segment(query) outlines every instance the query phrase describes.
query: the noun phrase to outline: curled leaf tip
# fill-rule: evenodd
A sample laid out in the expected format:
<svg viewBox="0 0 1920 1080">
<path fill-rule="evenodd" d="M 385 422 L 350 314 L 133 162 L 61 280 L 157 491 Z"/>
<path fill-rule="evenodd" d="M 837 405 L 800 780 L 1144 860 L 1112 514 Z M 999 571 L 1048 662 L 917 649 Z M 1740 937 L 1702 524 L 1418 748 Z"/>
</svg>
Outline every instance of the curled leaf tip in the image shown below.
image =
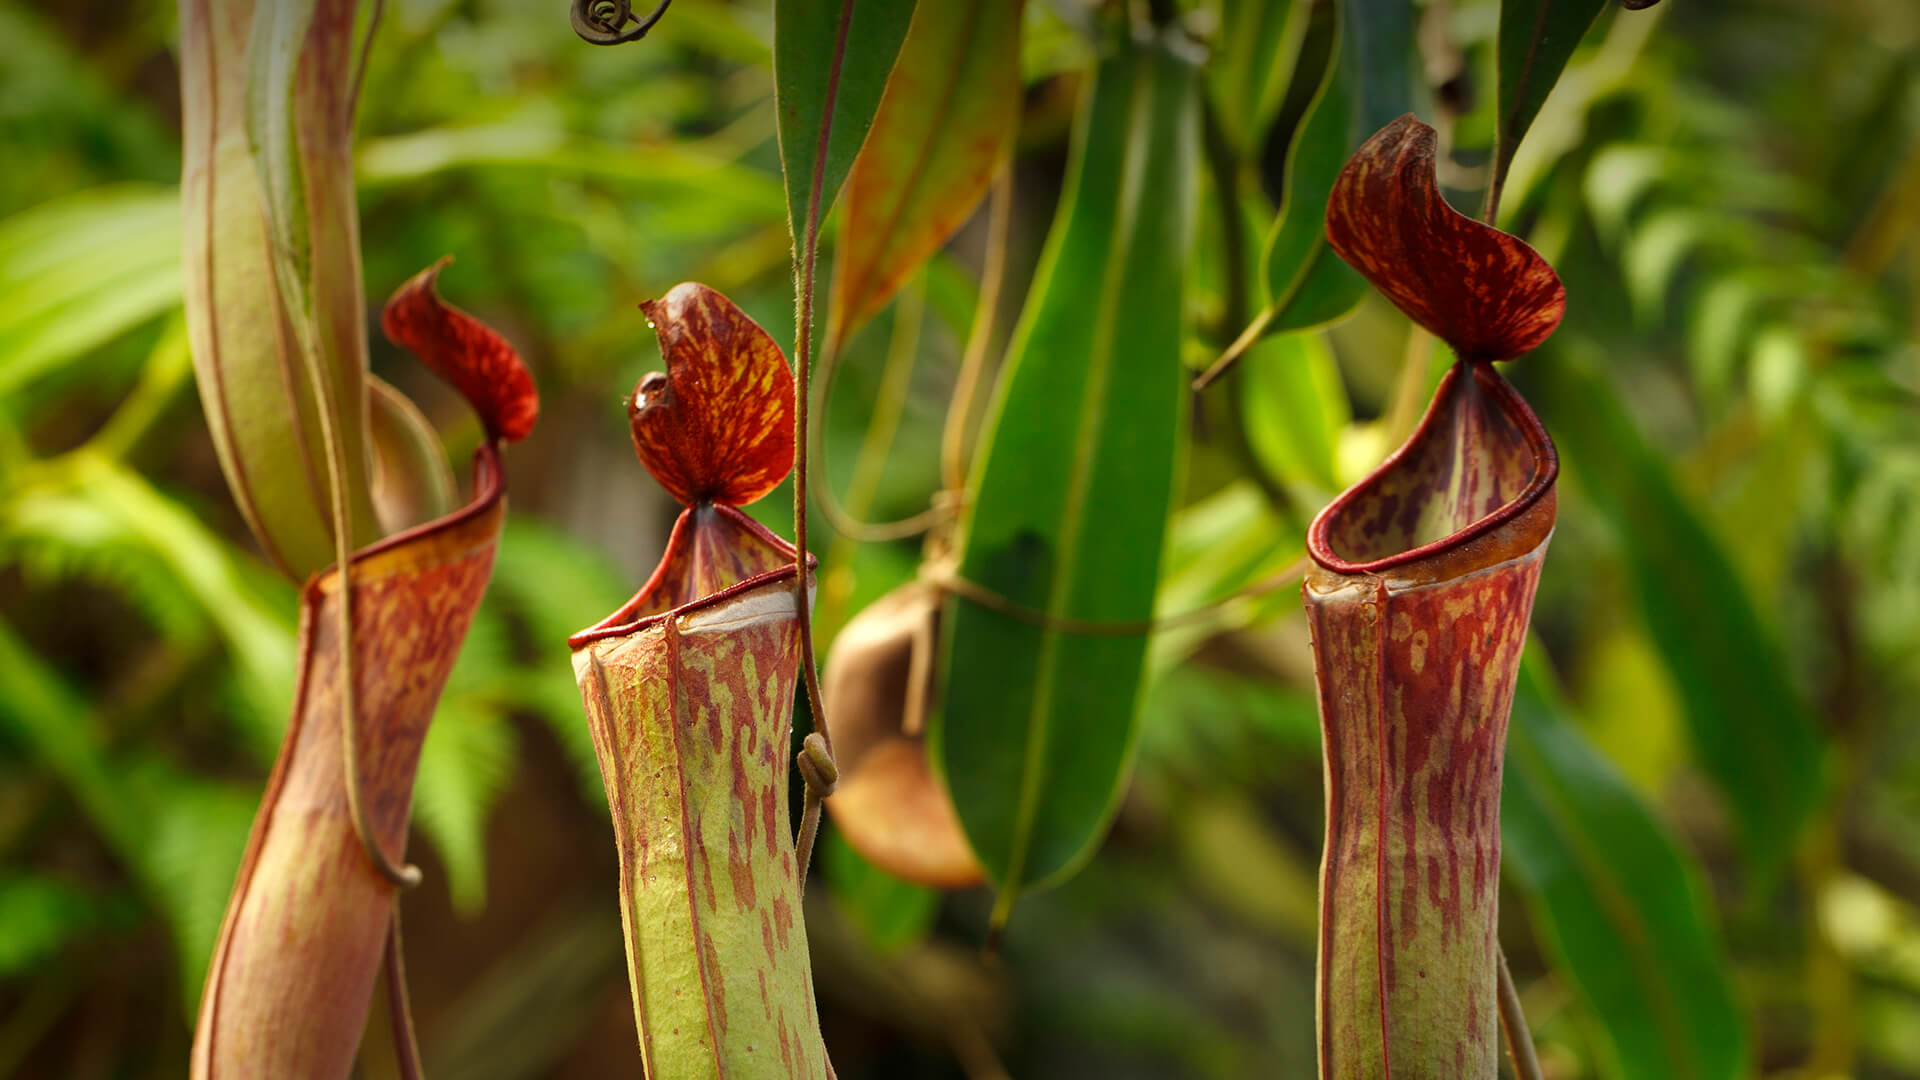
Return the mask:
<svg viewBox="0 0 1920 1080">
<path fill-rule="evenodd" d="M 539 412 L 538 395 L 526 366 L 512 346 L 488 325 L 442 300 L 436 289 L 437 276 L 452 259 L 445 256 L 398 288 L 383 308 L 382 329 L 391 342 L 414 353 L 427 366 L 458 389 L 478 413 L 490 439 L 517 442 L 531 432 Z"/>
<path fill-rule="evenodd" d="M 1336 181 L 1327 208 L 1327 236 L 1332 248 L 1414 321 L 1448 343 L 1460 357 L 1476 360 L 1507 360 L 1539 347 L 1558 325 L 1565 308 L 1565 290 L 1547 261 L 1520 239 L 1460 214 L 1447 204 L 1435 181 L 1435 130 L 1408 113 L 1375 134 L 1355 153 Z"/>
<path fill-rule="evenodd" d="M 667 371 L 644 376 L 627 402 L 635 450 L 652 475 L 684 506 L 705 502 L 741 506 L 763 497 L 784 479 L 793 465 L 792 415 L 794 384 L 783 354 L 768 334 L 721 293 L 698 283 L 682 283 L 659 299 L 640 304 L 657 333 Z"/>
</svg>

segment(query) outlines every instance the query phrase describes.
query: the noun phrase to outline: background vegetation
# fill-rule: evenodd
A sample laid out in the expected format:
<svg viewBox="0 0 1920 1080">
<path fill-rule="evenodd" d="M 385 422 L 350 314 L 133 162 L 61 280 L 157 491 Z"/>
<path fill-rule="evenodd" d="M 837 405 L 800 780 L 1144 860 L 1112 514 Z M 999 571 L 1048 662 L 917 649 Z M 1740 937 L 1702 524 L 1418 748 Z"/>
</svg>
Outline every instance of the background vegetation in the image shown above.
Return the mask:
<svg viewBox="0 0 1920 1080">
<path fill-rule="evenodd" d="M 1571 296 L 1564 329 L 1511 373 L 1559 441 L 1567 470 L 1509 762 L 1504 936 L 1551 1076 L 1920 1077 L 1920 291 L 1920 10 L 1906 0 L 1670 2 L 1648 13 L 1603 15 L 1520 148 L 1502 218 L 1550 257 Z M 635 303 L 691 278 L 728 292 L 783 342 L 791 338 L 789 244 L 774 127 L 767 4 L 683 0 L 644 43 L 601 51 L 577 41 L 558 2 L 388 0 L 361 107 L 360 179 L 368 294 L 376 298 L 445 252 L 458 256 L 442 288 L 516 341 L 542 386 L 543 422 L 511 455 L 513 508 L 492 590 L 449 686 L 421 763 L 413 853 L 428 880 L 407 902 L 410 969 L 427 1065 L 443 1077 L 602 1076 L 634 1071 L 606 812 L 562 642 L 627 596 L 656 560 L 674 509 L 632 460 L 619 399 L 659 358 Z M 10 1 L 0 8 L 0 905 L 0 1075 L 177 1076 L 210 947 L 290 696 L 294 595 L 261 565 L 229 501 L 199 412 L 179 309 L 179 114 L 172 7 Z M 828 834 L 807 909 L 826 1037 L 842 1077 L 980 1075 L 987 1044 L 1017 1077 L 1309 1076 L 1320 762 L 1305 630 L 1290 588 L 1235 609 L 1224 632 L 1158 637 L 1135 771 L 1111 836 L 1078 878 L 1021 901 L 998 962 L 978 957 L 991 896 L 937 896 L 889 880 Z M 1196 400 L 1184 493 L 1161 583 L 1161 610 L 1183 610 L 1297 558 L 1306 517 L 1396 443 L 1441 367 L 1382 301 L 1329 331 L 1268 339 L 1225 385 Z M 978 285 L 984 211 L 889 310 L 850 341 L 825 425 L 826 482 L 874 520 L 913 514 L 939 484 L 939 434 Z M 1188 358 L 1203 367 L 1247 318 L 1223 206 L 1265 231 L 1317 69 L 1264 89 L 1233 60 L 1248 4 L 1194 2 L 1189 24 L 1218 40 L 1208 79 L 1219 129 L 1189 283 Z M 1059 190 L 1077 92 L 1094 54 L 1081 6 L 1032 0 L 1020 64 L 1027 84 L 1002 332 L 1016 316 Z M 1497 2 L 1428 0 L 1412 102 L 1451 148 L 1443 180 L 1470 204 L 1491 149 Z M 854 544 L 819 520 L 822 637 L 914 569 L 916 542 Z M 423 404 L 462 459 L 480 434 L 463 405 L 381 342 L 374 368 Z M 1236 127 L 1235 101 L 1266 99 L 1273 123 Z M 368 1077 L 390 1069 L 377 1024 L 362 1059 Z M 755 510 L 786 532 L 780 493 Z M 1813 820 L 1794 828 L 1803 786 Z"/>
</svg>

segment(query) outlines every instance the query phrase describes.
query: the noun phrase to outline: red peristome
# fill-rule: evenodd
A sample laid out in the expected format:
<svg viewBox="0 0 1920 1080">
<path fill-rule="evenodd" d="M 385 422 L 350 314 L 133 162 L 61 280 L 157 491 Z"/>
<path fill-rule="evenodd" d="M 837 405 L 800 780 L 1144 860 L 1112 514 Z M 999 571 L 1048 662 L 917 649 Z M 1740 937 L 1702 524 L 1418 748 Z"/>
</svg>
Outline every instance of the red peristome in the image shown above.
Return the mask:
<svg viewBox="0 0 1920 1080">
<path fill-rule="evenodd" d="M 793 381 L 784 357 L 770 336 L 726 297 L 705 285 L 683 282 L 662 298 L 640 305 L 656 328 L 667 371 L 643 377 L 628 404 L 635 449 L 650 472 L 683 506 L 709 502 L 739 507 L 763 497 L 784 479 L 793 466 Z"/>
<path fill-rule="evenodd" d="M 1397 1080 L 1494 1080 L 1497 1058 L 1495 986 L 1501 766 L 1507 722 L 1538 576 L 1555 518 L 1557 459 L 1550 440 L 1526 404 L 1487 363 L 1460 363 L 1442 380 L 1428 413 L 1405 447 L 1324 510 L 1309 529 L 1308 549 L 1316 563 L 1303 589 L 1314 647 L 1326 777 L 1327 833 L 1322 863 L 1318 1014 L 1322 1078 L 1394 1076 Z"/>
<path fill-rule="evenodd" d="M 408 350 L 462 393 L 479 414 L 490 438 L 517 442 L 531 432 L 539 412 L 538 396 L 529 372 L 513 347 L 483 322 L 442 300 L 436 290 L 437 277 L 452 257 L 444 257 L 396 289 L 383 311 L 382 328 L 391 342 Z"/>
<path fill-rule="evenodd" d="M 1337 179 L 1328 203 L 1327 230 L 1330 246 L 1412 319 L 1449 344 L 1463 359 L 1508 360 L 1539 347 L 1558 325 L 1565 309 L 1565 290 L 1545 259 L 1516 237 L 1462 215 L 1447 204 L 1435 181 L 1435 131 L 1408 113 L 1373 135 L 1355 154 Z"/>
</svg>

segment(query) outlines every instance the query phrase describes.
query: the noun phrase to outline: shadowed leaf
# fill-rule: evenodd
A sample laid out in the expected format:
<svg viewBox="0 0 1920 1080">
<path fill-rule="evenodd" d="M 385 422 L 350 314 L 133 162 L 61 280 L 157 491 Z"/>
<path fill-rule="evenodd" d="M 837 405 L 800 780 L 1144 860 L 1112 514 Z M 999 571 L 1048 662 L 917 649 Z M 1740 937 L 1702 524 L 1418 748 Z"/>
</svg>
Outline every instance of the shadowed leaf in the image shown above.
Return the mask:
<svg viewBox="0 0 1920 1080">
<path fill-rule="evenodd" d="M 1700 870 L 1623 778 L 1570 721 L 1539 649 L 1531 647 L 1522 663 L 1509 731 L 1501 815 L 1506 867 L 1526 900 L 1542 944 L 1594 1013 L 1609 1049 L 1601 1074 L 1612 1080 L 1729 1080 L 1749 1074 L 1744 1026 L 1711 921 Z"/>
<path fill-rule="evenodd" d="M 1149 617 L 1172 493 L 1184 403 L 1179 348 L 1183 270 L 1190 240 L 1197 130 L 1195 67 L 1170 43 L 1125 41 L 1101 63 L 1081 113 L 1065 195 L 1002 375 L 997 401 L 974 473 L 960 574 L 1026 607 L 1076 619 L 1127 620 Z M 1146 638 L 1083 635 L 1041 628 L 966 600 L 951 599 L 946 610 L 943 703 L 929 736 L 936 772 L 944 776 L 972 847 L 1001 893 L 1002 912 L 1022 890 L 1060 879 L 1085 858 L 1111 815 L 1133 741 Z"/>
<path fill-rule="evenodd" d="M 1585 33 L 1605 6 L 1605 0 L 1501 0 L 1497 40 L 1495 153 L 1490 198 L 1500 189 L 1519 145 Z"/>
<path fill-rule="evenodd" d="M 1727 799 L 1739 823 L 1748 864 L 1763 887 L 1787 855 L 1799 828 L 1813 811 L 1824 786 L 1824 755 L 1818 728 L 1789 676 L 1791 665 L 1718 541 L 1661 456 L 1644 440 L 1609 383 L 1578 358 L 1559 349 L 1552 364 L 1537 365 L 1543 378 L 1537 393 L 1591 502 L 1612 530 L 1625 557 L 1646 625 L 1681 695 L 1694 754 Z"/>
</svg>

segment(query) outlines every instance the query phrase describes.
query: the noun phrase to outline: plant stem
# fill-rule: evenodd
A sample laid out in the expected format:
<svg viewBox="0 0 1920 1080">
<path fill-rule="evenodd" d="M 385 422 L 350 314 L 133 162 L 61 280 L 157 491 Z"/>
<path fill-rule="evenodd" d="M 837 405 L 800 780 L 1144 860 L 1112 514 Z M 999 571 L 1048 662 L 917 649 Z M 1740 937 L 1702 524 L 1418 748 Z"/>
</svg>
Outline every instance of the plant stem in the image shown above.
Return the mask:
<svg viewBox="0 0 1920 1080">
<path fill-rule="evenodd" d="M 949 492 L 963 492 L 965 485 L 967 438 L 974 405 L 991 342 L 1004 279 L 1013 202 L 1011 161 L 1002 165 L 992 190 L 986 248 L 975 314 L 955 383 L 943 433 L 941 454 L 943 482 Z"/>
<path fill-rule="evenodd" d="M 800 264 L 797 299 L 795 411 L 794 526 L 796 548 L 794 593 L 800 633 L 802 669 L 814 731 L 820 734 L 830 753 L 831 740 L 821 697 L 812 633 L 807 541 L 807 492 L 811 341 L 821 205 L 827 151 L 853 10 L 853 0 L 843 0 L 834 50 L 831 60 L 818 141 L 813 163 L 806 217 L 797 254 Z"/>
<path fill-rule="evenodd" d="M 1504 951 L 1500 948 L 1497 958 L 1497 984 L 1499 1013 L 1515 1072 L 1519 1080 L 1542 1080 L 1541 1068 Z"/>
<path fill-rule="evenodd" d="M 396 897 L 387 938 L 385 964 L 387 999 L 399 1073 L 403 1080 L 420 1080 L 424 1077 L 405 976 L 399 908 Z"/>
</svg>

